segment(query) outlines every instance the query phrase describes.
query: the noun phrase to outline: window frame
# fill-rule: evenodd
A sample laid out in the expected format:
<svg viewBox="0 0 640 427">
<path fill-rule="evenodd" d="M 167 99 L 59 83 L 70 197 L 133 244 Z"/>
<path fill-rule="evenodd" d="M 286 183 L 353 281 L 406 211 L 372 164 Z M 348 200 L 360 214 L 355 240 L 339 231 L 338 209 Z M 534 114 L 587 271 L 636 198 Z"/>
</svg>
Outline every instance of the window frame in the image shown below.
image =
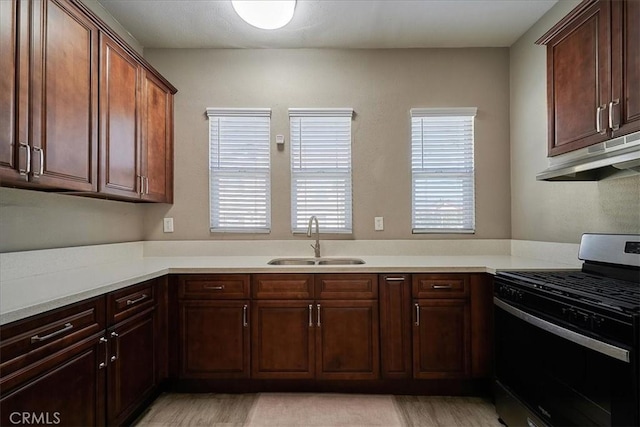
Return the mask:
<svg viewBox="0 0 640 427">
<path fill-rule="evenodd" d="M 293 234 L 307 233 L 308 218 L 301 222 L 297 221 L 299 207 L 297 202 L 299 194 L 296 190 L 296 179 L 306 176 L 310 178 L 317 177 L 334 177 L 340 179 L 348 178 L 347 183 L 348 193 L 344 194 L 345 209 L 344 214 L 344 227 L 327 226 L 327 220 L 323 221 L 322 214 L 309 214 L 318 217 L 320 233 L 325 234 L 353 234 L 353 125 L 353 108 L 289 108 L 290 137 L 291 144 L 290 157 L 291 179 L 291 216 L 290 220 L 291 230 Z M 294 155 L 298 138 L 294 136 L 294 120 L 298 119 L 302 121 L 306 118 L 316 119 L 331 118 L 349 119 L 348 142 L 348 170 L 342 172 L 334 170 L 319 170 L 303 172 L 299 172 L 300 168 L 294 164 Z M 337 218 L 331 225 L 338 223 Z"/>
<path fill-rule="evenodd" d="M 475 177 L 475 118 L 477 114 L 477 107 L 463 107 L 461 108 L 414 108 L 410 110 L 411 125 L 410 138 L 411 145 L 410 154 L 411 182 L 411 220 L 412 234 L 476 234 L 476 200 Z M 467 163 L 462 169 L 468 168 L 468 171 L 458 170 L 454 172 L 435 168 L 428 172 L 423 170 L 418 172 L 414 166 L 414 120 L 419 119 L 421 128 L 424 128 L 425 119 L 435 119 L 444 117 L 461 119 L 470 118 L 470 141 L 464 142 L 471 145 L 464 148 L 471 152 L 469 157 L 463 157 L 459 162 Z M 460 179 L 460 191 L 463 202 L 459 215 L 463 218 L 461 227 L 420 227 L 420 217 L 424 220 L 427 216 L 418 217 L 416 191 L 416 177 L 424 180 L 438 178 L 442 180 L 451 180 Z M 421 150 L 421 159 L 425 159 L 425 149 Z M 442 220 L 447 220 L 446 215 L 441 215 Z M 447 184 L 446 188 L 451 188 L 451 184 Z M 470 212 L 470 219 L 465 219 L 465 215 L 468 218 Z M 470 194 L 466 193 L 470 187 Z M 421 137 L 423 144 L 425 139 Z M 457 168 L 450 166 L 452 170 Z"/>
<path fill-rule="evenodd" d="M 267 234 L 271 232 L 271 108 L 212 108 L 206 108 L 206 114 L 208 118 L 208 146 L 209 154 L 208 158 L 209 178 L 209 227 L 211 233 L 232 233 L 255 234 Z M 214 193 L 213 186 L 215 173 L 213 165 L 212 134 L 212 120 L 215 119 L 233 118 L 236 117 L 259 118 L 268 118 L 268 135 L 266 143 L 266 149 L 268 154 L 266 171 L 262 172 L 266 184 L 265 213 L 265 227 L 248 227 L 215 226 L 214 221 L 214 201 L 213 197 Z M 234 171 L 230 169 L 227 173 L 248 173 L 257 173 L 258 171 L 249 172 L 253 168 L 247 166 L 245 171 L 240 170 Z"/>
</svg>

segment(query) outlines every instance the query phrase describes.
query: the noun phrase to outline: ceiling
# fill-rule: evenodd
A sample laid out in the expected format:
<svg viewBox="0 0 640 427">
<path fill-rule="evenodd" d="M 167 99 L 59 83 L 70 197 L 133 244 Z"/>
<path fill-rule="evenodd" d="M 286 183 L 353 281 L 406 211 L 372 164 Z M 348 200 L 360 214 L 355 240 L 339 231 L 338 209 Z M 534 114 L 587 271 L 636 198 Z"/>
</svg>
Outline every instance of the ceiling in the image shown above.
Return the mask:
<svg viewBox="0 0 640 427">
<path fill-rule="evenodd" d="M 293 20 L 286 26 L 278 30 L 262 30 L 252 27 L 237 16 L 229 0 L 98 0 L 131 34 L 144 48 L 423 48 L 446 47 L 509 47 L 547 11 L 558 1 L 556 0 L 298 0 Z"/>
</svg>

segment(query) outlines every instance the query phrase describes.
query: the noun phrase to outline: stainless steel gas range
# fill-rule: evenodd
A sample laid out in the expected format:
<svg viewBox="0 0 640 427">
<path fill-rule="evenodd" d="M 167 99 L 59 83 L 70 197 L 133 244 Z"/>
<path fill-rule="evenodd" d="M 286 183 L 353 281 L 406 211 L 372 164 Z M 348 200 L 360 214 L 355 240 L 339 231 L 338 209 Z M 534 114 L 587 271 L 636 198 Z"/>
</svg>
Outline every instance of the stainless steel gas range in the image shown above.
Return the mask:
<svg viewBox="0 0 640 427">
<path fill-rule="evenodd" d="M 640 419 L 640 235 L 585 234 L 582 238 L 579 257 L 584 263 L 581 271 L 500 272 L 496 275 L 494 299 L 495 311 L 496 379 L 495 383 L 496 407 L 500 419 L 509 426 L 639 426 Z"/>
</svg>

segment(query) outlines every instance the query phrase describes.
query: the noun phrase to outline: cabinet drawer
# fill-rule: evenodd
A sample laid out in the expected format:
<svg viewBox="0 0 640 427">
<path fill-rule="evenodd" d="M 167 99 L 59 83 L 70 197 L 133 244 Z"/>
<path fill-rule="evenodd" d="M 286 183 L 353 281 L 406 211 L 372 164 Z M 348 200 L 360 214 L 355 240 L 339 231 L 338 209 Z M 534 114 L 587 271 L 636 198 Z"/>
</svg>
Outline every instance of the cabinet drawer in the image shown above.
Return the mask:
<svg viewBox="0 0 640 427">
<path fill-rule="evenodd" d="M 250 297 L 250 276 L 241 274 L 225 275 L 211 274 L 209 275 L 183 275 L 179 276 L 179 297 L 182 299 L 245 299 Z"/>
<path fill-rule="evenodd" d="M 323 299 L 377 299 L 378 295 L 378 283 L 376 274 L 319 274 L 315 276 L 316 291 L 315 292 L 316 298 Z"/>
<path fill-rule="evenodd" d="M 105 328 L 105 301 L 103 296 L 92 299 L 58 309 L 2 326 L 0 330 L 0 377 L 4 377 L 12 373 L 95 334 L 101 333 Z"/>
<path fill-rule="evenodd" d="M 469 276 L 465 274 L 416 274 L 412 276 L 412 290 L 413 298 L 467 298 L 469 295 Z"/>
<path fill-rule="evenodd" d="M 312 274 L 257 274 L 252 276 L 252 290 L 253 298 L 260 299 L 309 299 L 313 298 L 313 285 L 314 283 Z"/>
<path fill-rule="evenodd" d="M 156 302 L 156 290 L 157 280 L 154 279 L 107 294 L 107 314 L 108 324 L 112 325 L 126 319 L 151 307 L 155 306 Z"/>
</svg>

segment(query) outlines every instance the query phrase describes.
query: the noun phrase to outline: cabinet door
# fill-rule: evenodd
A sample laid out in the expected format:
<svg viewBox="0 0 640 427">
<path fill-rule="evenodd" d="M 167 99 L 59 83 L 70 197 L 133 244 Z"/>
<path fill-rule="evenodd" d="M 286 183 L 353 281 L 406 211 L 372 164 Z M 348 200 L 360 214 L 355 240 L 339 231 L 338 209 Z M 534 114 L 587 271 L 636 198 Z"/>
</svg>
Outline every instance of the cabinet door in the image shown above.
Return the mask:
<svg viewBox="0 0 640 427">
<path fill-rule="evenodd" d="M 413 365 L 414 378 L 423 379 L 452 378 L 467 378 L 470 374 L 470 341 L 469 310 L 467 300 L 415 300 L 414 305 L 413 352 Z"/>
<path fill-rule="evenodd" d="M 45 186 L 78 191 L 97 191 L 98 65 L 98 29 L 93 23 L 69 2 L 65 0 L 33 0 L 32 39 L 31 43 L 33 47 L 31 88 L 32 124 L 32 180 Z"/>
<path fill-rule="evenodd" d="M 98 367 L 105 357 L 104 346 L 97 343 L 99 339 L 95 338 L 73 346 L 40 363 L 46 364 L 52 360 L 56 361 L 53 367 L 45 371 L 42 375 L 24 383 L 8 393 L 3 393 L 0 403 L 0 425 L 40 425 L 99 426 L 104 425 L 105 415 L 104 407 L 105 371 Z"/>
<path fill-rule="evenodd" d="M 20 104 L 19 87 L 28 85 L 28 41 L 26 37 L 28 31 L 18 31 L 28 20 L 28 3 L 24 1 L 0 1 L 0 70 L 4 70 L 0 75 L 0 179 L 12 181 L 20 178 L 19 168 L 25 173 L 23 180 L 26 180 L 26 160 L 29 151 L 26 127 L 18 125 L 18 117 L 27 112 L 27 103 Z"/>
<path fill-rule="evenodd" d="M 607 110 L 611 92 L 610 19 L 610 2 L 600 1 L 583 11 L 562 31 L 547 44 L 547 73 L 549 140 L 549 155 L 553 156 L 591 145 L 608 139 L 607 128 Z"/>
<path fill-rule="evenodd" d="M 358 300 L 350 301 L 332 301 L 321 301 L 316 304 L 316 346 L 317 350 L 316 369 L 318 379 L 362 380 L 379 379 L 379 337 L 378 306 L 377 301 Z"/>
<path fill-rule="evenodd" d="M 107 331 L 109 346 L 107 418 L 109 425 L 121 425 L 153 391 L 157 383 L 156 354 L 156 338 L 154 318 L 154 309 L 131 318 Z"/>
<path fill-rule="evenodd" d="M 158 79 L 149 72 L 145 72 L 142 90 L 143 94 L 142 133 L 141 155 L 143 180 L 142 195 L 143 200 L 169 203 L 173 203 L 173 96 L 170 90 Z"/>
<path fill-rule="evenodd" d="M 139 129 L 139 76 L 141 68 L 136 60 L 107 35 L 101 34 L 101 82 L 100 104 L 101 112 L 100 116 L 101 124 L 100 147 L 100 192 L 130 198 L 140 198 L 140 170 L 139 147 L 140 138 Z"/>
<path fill-rule="evenodd" d="M 252 318 L 251 322 L 252 334 L 251 347 L 252 359 L 252 377 L 262 379 L 313 379 L 315 374 L 314 369 L 315 364 L 314 343 L 315 332 L 312 301 L 285 301 L 253 301 L 252 306 Z"/>
<path fill-rule="evenodd" d="M 609 113 L 611 115 L 610 124 L 614 136 L 623 135 L 640 130 L 640 1 L 612 1 L 612 100 Z"/>
<path fill-rule="evenodd" d="M 248 378 L 250 374 L 250 344 L 248 300 L 241 301 L 181 301 L 179 306 L 180 332 L 179 342 L 180 350 L 180 378 Z"/>
<path fill-rule="evenodd" d="M 411 360 L 411 275 L 391 274 L 389 275 L 380 275 L 379 281 L 380 285 L 380 309 L 381 365 L 383 378 L 410 378 L 412 369 Z"/>
</svg>

